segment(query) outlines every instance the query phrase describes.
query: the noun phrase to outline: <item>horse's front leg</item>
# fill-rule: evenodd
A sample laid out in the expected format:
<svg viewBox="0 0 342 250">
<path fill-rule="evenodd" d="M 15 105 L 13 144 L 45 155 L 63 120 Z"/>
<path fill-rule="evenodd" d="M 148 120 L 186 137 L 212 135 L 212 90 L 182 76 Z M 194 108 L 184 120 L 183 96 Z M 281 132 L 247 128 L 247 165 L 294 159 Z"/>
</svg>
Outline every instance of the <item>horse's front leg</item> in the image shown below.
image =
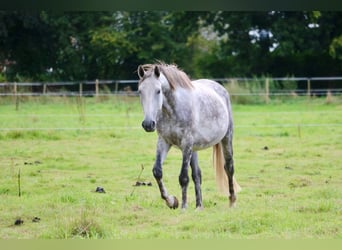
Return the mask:
<svg viewBox="0 0 342 250">
<path fill-rule="evenodd" d="M 188 146 L 182 150 L 183 157 L 181 171 L 179 177 L 179 182 L 181 186 L 182 190 L 182 209 L 188 208 L 187 207 L 187 189 L 189 182 L 189 178 L 188 171 L 189 165 L 192 155 L 192 147 Z"/>
<path fill-rule="evenodd" d="M 159 137 L 158 139 L 156 157 L 155 163 L 153 169 L 153 174 L 156 180 L 159 187 L 162 199 L 164 199 L 165 200 L 168 207 L 174 209 L 178 208 L 178 201 L 176 197 L 168 195 L 167 191 L 163 183 L 162 178 L 162 166 L 164 161 L 171 146 L 171 145 L 167 144 L 163 139 Z"/>
</svg>

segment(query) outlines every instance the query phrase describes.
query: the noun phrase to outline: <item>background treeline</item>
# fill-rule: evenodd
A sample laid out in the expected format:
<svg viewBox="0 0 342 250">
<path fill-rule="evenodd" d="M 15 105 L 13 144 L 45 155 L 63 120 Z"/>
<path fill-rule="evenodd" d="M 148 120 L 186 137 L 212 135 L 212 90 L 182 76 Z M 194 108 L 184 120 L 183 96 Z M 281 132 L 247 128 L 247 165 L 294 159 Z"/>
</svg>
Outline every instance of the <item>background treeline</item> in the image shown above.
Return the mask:
<svg viewBox="0 0 342 250">
<path fill-rule="evenodd" d="M 1 11 L 0 16 L 0 81 L 69 81 L 103 79 L 136 79 L 135 70 L 139 64 L 153 62 L 157 59 L 170 63 L 176 63 L 193 78 L 205 77 L 212 78 L 222 77 L 251 76 L 334 76 L 342 74 L 342 12 L 329 12 L 311 11 L 289 12 L 276 11 L 266 12 L 198 12 L 150 11 L 128 12 L 123 11 L 107 12 L 56 12 L 44 11 L 34 12 L 12 11 Z"/>
</svg>

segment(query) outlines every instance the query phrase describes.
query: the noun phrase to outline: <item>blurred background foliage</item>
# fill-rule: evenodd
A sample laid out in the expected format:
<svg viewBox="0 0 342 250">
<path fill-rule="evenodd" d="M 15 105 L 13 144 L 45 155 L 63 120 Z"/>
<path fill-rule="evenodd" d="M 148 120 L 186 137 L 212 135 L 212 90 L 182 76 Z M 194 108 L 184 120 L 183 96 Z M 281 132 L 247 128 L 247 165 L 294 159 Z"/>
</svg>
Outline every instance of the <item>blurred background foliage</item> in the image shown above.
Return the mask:
<svg viewBox="0 0 342 250">
<path fill-rule="evenodd" d="M 210 12 L 147 11 L 127 12 L 123 11 L 107 12 L 65 12 L 43 11 L 36 12 L 18 11 L 0 11 L 0 81 L 69 81 L 103 79 L 136 79 L 135 70 L 139 64 L 154 62 L 160 60 L 178 65 L 193 78 L 251 77 L 268 76 L 278 77 L 289 76 L 332 76 L 341 75 L 342 67 L 342 12 L 299 11 L 293 12 L 274 11 L 264 12 L 228 12 L 224 11 Z"/>
</svg>

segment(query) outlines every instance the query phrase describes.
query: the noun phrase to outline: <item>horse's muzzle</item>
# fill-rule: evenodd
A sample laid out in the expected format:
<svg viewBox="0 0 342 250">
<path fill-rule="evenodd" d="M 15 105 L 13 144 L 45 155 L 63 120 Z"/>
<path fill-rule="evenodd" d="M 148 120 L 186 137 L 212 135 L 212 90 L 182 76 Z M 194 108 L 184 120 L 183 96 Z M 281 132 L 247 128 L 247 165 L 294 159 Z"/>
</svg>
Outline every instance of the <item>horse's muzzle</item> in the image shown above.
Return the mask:
<svg viewBox="0 0 342 250">
<path fill-rule="evenodd" d="M 156 122 L 151 120 L 149 121 L 145 120 L 142 122 L 142 126 L 146 132 L 154 132 L 156 127 Z"/>
</svg>

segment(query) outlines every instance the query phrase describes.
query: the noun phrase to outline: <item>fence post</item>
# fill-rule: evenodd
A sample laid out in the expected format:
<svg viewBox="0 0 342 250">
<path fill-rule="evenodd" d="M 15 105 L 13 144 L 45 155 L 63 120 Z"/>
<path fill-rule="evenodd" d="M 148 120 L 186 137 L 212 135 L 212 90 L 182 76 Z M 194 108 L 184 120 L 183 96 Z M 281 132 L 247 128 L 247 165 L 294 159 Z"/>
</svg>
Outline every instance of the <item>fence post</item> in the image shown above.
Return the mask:
<svg viewBox="0 0 342 250">
<path fill-rule="evenodd" d="M 269 102 L 269 78 L 267 77 L 265 81 L 265 99 L 267 105 Z"/>
<path fill-rule="evenodd" d="M 83 84 L 81 83 L 79 83 L 79 96 L 82 97 L 83 89 Z"/>
<path fill-rule="evenodd" d="M 43 85 L 43 95 L 47 95 L 46 94 L 47 87 L 45 83 Z"/>
<path fill-rule="evenodd" d="M 16 97 L 17 91 L 17 84 L 18 83 L 14 82 L 13 87 L 13 92 Z"/>
<path fill-rule="evenodd" d="M 17 83 L 15 82 L 14 81 L 13 90 L 15 102 L 15 108 L 17 112 L 19 109 L 19 100 L 17 92 Z"/>
<path fill-rule="evenodd" d="M 115 81 L 115 94 L 119 93 L 118 92 L 118 83 L 119 85 L 118 81 Z"/>
<path fill-rule="evenodd" d="M 310 99 L 311 95 L 311 82 L 309 77 L 307 80 L 307 95 Z"/>
<path fill-rule="evenodd" d="M 98 97 L 99 93 L 99 81 L 100 80 L 96 79 L 95 84 L 95 91 L 96 99 Z"/>
</svg>

